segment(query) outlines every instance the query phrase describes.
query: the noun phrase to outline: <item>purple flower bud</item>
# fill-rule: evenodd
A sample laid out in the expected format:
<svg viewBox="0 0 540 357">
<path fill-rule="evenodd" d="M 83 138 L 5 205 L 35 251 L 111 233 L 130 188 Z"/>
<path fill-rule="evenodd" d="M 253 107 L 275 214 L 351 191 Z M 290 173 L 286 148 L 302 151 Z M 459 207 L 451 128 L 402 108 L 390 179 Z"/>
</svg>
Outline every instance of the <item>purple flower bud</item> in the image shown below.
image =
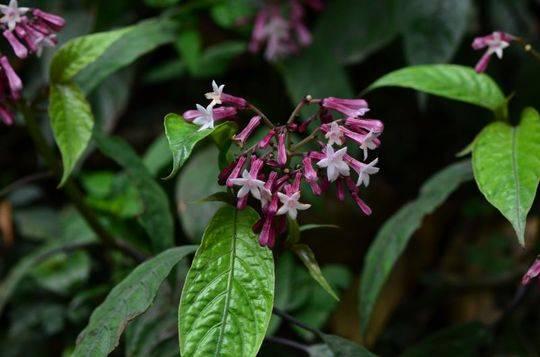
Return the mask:
<svg viewBox="0 0 540 357">
<path fill-rule="evenodd" d="M 38 9 L 33 9 L 32 14 L 37 18 L 43 21 L 52 29 L 56 32 L 60 31 L 65 25 L 65 21 L 62 17 L 52 14 L 43 11 Z"/>
<path fill-rule="evenodd" d="M 16 100 L 20 98 L 20 94 L 22 90 L 23 86 L 21 80 L 12 67 L 9 62 L 6 56 L 2 56 L 0 59 L 0 67 L 4 78 L 1 80 L 6 80 L 10 90 L 10 95 L 13 100 Z"/>
<path fill-rule="evenodd" d="M 236 135 L 235 134 L 234 140 L 238 142 L 242 146 L 244 145 L 247 139 L 251 136 L 255 129 L 259 126 L 261 121 L 261 117 L 259 116 L 254 116 L 249 122 L 247 126 L 242 130 L 240 134 Z"/>
<path fill-rule="evenodd" d="M 272 139 L 275 135 L 275 130 L 271 129 L 268 133 L 258 144 L 259 148 L 263 149 L 267 147 Z"/>
<path fill-rule="evenodd" d="M 234 96 L 224 93 L 221 94 L 221 99 L 222 103 L 232 105 L 240 109 L 244 109 L 247 105 L 247 101 L 243 98 L 235 96 Z"/>
<path fill-rule="evenodd" d="M 243 167 L 246 160 L 246 156 L 240 156 L 237 160 L 235 165 L 233 169 L 227 179 L 226 182 L 227 187 L 233 187 L 233 183 L 230 181 L 233 179 L 238 178 L 239 174 Z"/>
<path fill-rule="evenodd" d="M 5 107 L 4 106 L 0 104 L 0 118 L 4 124 L 8 125 L 8 126 L 13 124 L 14 120 L 13 114 Z"/>
<path fill-rule="evenodd" d="M 21 43 L 11 31 L 7 30 L 3 31 L 3 35 L 8 41 L 14 52 L 16 56 L 22 59 L 25 59 L 28 55 L 28 51 L 26 47 Z"/>
<path fill-rule="evenodd" d="M 540 274 L 540 257 L 537 257 L 536 259 L 523 277 L 522 280 L 522 285 L 528 285 L 532 279 L 537 278 Z"/>
<path fill-rule="evenodd" d="M 346 177 L 345 179 L 351 196 L 355 202 L 357 204 L 364 214 L 368 215 L 368 216 L 372 214 L 372 210 L 371 209 L 359 196 L 358 192 L 358 188 L 350 177 Z"/>
<path fill-rule="evenodd" d="M 377 133 L 382 133 L 384 130 L 384 125 L 382 121 L 374 119 L 365 119 L 347 118 L 345 121 L 345 125 L 352 130 L 358 132 L 362 132 L 366 133 L 370 131 Z"/>
<path fill-rule="evenodd" d="M 264 222 L 259 238 L 259 244 L 262 246 L 267 246 L 271 249 L 273 247 L 275 243 L 276 231 L 274 225 L 274 217 L 270 215 L 268 215 L 264 218 Z"/>
<path fill-rule="evenodd" d="M 322 99 L 321 105 L 325 108 L 335 110 L 344 114 L 350 117 L 358 117 L 362 116 L 369 111 L 368 104 L 365 100 L 361 99 L 346 99 L 331 97 Z"/>
<path fill-rule="evenodd" d="M 284 166 L 287 162 L 287 155 L 285 143 L 286 137 L 286 133 L 282 132 L 278 134 L 278 155 L 277 160 L 279 165 Z"/>
</svg>

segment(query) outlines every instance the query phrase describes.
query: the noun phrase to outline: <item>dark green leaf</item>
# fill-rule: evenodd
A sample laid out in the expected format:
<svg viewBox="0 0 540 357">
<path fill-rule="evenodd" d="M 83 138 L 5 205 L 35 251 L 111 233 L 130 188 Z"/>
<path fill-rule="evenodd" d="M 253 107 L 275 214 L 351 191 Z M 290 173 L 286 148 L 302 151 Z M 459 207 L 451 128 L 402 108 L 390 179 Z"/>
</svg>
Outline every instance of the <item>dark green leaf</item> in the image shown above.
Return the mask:
<svg viewBox="0 0 540 357">
<path fill-rule="evenodd" d="M 175 46 L 180 54 L 183 61 L 191 74 L 196 73 L 198 69 L 202 52 L 202 43 L 201 37 L 198 31 L 194 30 L 186 30 L 188 31 L 183 31 L 175 42 Z"/>
<path fill-rule="evenodd" d="M 432 212 L 462 183 L 472 179 L 472 170 L 470 161 L 464 161 L 449 166 L 429 179 L 422 187 L 418 198 L 404 206 L 389 219 L 385 223 L 375 238 L 367 253 L 361 278 L 361 283 L 359 297 L 359 307 L 362 331 L 366 330 L 377 298 L 384 284 L 391 272 L 397 260 L 405 248 L 413 234 L 421 224 L 424 216 Z"/>
<path fill-rule="evenodd" d="M 260 217 L 250 208 L 240 211 L 233 207 L 225 206 L 218 211 L 206 230 L 200 247 L 197 252 L 183 289 L 179 312 L 179 331 L 181 356 L 188 357 L 197 355 L 234 356 L 255 357 L 261 345 L 272 313 L 274 293 L 274 269 L 272 252 L 268 248 L 259 246 L 257 237 L 252 230 L 252 226 Z"/>
<path fill-rule="evenodd" d="M 155 252 L 159 252 L 172 246 L 174 242 L 174 227 L 169 204 L 167 196 L 159 184 L 158 185 L 146 168 L 141 160 L 130 146 L 124 140 L 117 138 L 108 138 L 104 134 L 96 132 L 95 137 L 96 142 L 101 152 L 112 159 L 125 169 L 132 183 L 137 189 L 144 206 L 143 212 L 139 218 L 140 222 L 150 237 Z"/>
<path fill-rule="evenodd" d="M 249 0 L 225 0 L 211 8 L 211 15 L 214 21 L 221 26 L 227 28 L 234 27 L 238 26 L 238 22 L 239 20 L 251 17 L 255 12 L 256 8 L 253 1 Z"/>
<path fill-rule="evenodd" d="M 409 0 L 400 2 L 403 7 L 400 12 L 406 19 L 404 34 L 405 51 L 408 62 L 412 64 L 444 63 L 449 61 L 456 51 L 467 28 L 471 6 L 470 0 Z"/>
<path fill-rule="evenodd" d="M 94 310 L 88 324 L 77 338 L 77 344 L 72 356 L 77 357 L 95 357 L 106 356 L 115 349 L 119 342 L 120 337 L 128 322 L 147 310 L 152 303 L 160 286 L 175 265 L 182 259 L 196 250 L 196 246 L 183 246 L 170 249 L 141 264 L 111 291 L 103 303 Z"/>
<path fill-rule="evenodd" d="M 473 160 L 474 176 L 480 190 L 489 202 L 494 206 L 512 223 L 520 243 L 524 244 L 526 218 L 534 200 L 540 178 L 540 117 L 537 111 L 531 108 L 523 110 L 520 126 L 512 127 L 506 123 L 498 122 L 492 124 L 483 129 L 474 142 L 473 153 Z"/>
<path fill-rule="evenodd" d="M 183 165 L 189 157 L 196 144 L 204 139 L 214 132 L 223 130 L 228 126 L 234 124 L 227 122 L 219 125 L 212 129 L 205 129 L 199 131 L 199 127 L 184 120 L 182 116 L 175 114 L 168 114 L 165 118 L 165 131 L 173 157 L 173 169 L 168 178 L 172 177 Z"/>
<path fill-rule="evenodd" d="M 369 91 L 383 87 L 401 87 L 414 89 L 423 92 L 476 105 L 489 109 L 495 112 L 499 112 L 506 116 L 506 99 L 498 86 L 488 75 L 476 73 L 473 69 L 464 66 L 439 64 L 440 65 L 422 65 L 409 67 L 392 72 L 375 81 L 368 89 Z"/>
<path fill-rule="evenodd" d="M 163 135 L 157 138 L 147 150 L 144 155 L 143 160 L 144 164 L 152 175 L 152 176 L 156 176 L 160 171 L 172 161 L 172 157 L 168 142 L 166 137 Z"/>
<path fill-rule="evenodd" d="M 466 324 L 455 326 L 439 331 L 417 344 L 409 348 L 404 352 L 403 357 L 440 356 L 440 357 L 463 356 L 476 356 L 481 353 L 480 349 L 482 345 L 489 342 L 490 338 L 490 331 L 480 323 L 474 322 Z"/>
<path fill-rule="evenodd" d="M 302 244 L 297 244 L 292 247 L 292 249 L 295 253 L 304 264 L 308 270 L 313 279 L 317 281 L 323 289 L 329 293 L 335 300 L 339 301 L 339 298 L 322 273 L 320 268 L 317 262 L 313 252 L 309 246 Z"/>
<path fill-rule="evenodd" d="M 335 357 L 375 357 L 375 355 L 365 348 L 351 341 L 335 335 L 321 334 L 322 339 L 328 346 L 333 353 Z"/>
<path fill-rule="evenodd" d="M 180 0 L 144 0 L 145 4 L 151 7 L 153 7 L 162 8 L 172 6 L 180 2 Z"/>
<path fill-rule="evenodd" d="M 81 252 L 76 252 L 72 254 L 58 254 L 49 258 L 33 268 L 31 275 L 37 284 L 44 288 L 59 294 L 67 294 L 88 279 L 90 272 L 91 261 L 87 253 Z"/>
<path fill-rule="evenodd" d="M 73 84 L 53 84 L 50 88 L 50 96 L 49 115 L 56 143 L 59 147 L 62 157 L 64 169 L 61 181 L 60 186 L 65 183 L 87 146 L 91 138 L 94 124 L 94 118 L 90 106 L 80 88 Z"/>
</svg>

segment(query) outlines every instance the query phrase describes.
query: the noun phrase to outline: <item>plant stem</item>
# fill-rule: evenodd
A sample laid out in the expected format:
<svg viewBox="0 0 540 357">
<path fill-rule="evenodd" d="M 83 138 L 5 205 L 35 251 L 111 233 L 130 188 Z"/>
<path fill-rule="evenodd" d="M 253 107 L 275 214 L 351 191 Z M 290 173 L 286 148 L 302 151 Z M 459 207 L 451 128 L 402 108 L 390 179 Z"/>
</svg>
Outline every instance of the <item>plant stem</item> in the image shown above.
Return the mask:
<svg viewBox="0 0 540 357">
<path fill-rule="evenodd" d="M 103 226 L 91 208 L 86 203 L 82 193 L 72 179 L 68 179 L 62 188 L 77 210 L 100 239 L 105 247 L 119 251 L 132 258 L 137 262 L 141 262 L 145 260 L 145 256 L 124 242 L 117 241 Z M 62 171 L 53 151 L 46 141 L 39 127 L 39 125 L 30 107 L 22 100 L 18 108 L 22 114 L 26 123 L 30 135 L 38 151 L 45 161 L 47 165 L 56 177 L 60 178 Z"/>
<path fill-rule="evenodd" d="M 314 99 L 309 95 L 308 95 L 300 101 L 295 108 L 291 114 L 291 115 L 288 120 L 287 123 L 288 124 L 292 123 L 299 114 L 299 113 L 304 106 L 307 105 L 312 104 L 319 103 L 322 101 L 319 99 Z"/>
<path fill-rule="evenodd" d="M 309 346 L 284 338 L 271 336 L 269 336 L 265 338 L 266 341 L 286 346 L 294 348 L 302 351 L 308 354 L 309 356 L 310 352 Z"/>
<path fill-rule="evenodd" d="M 533 48 L 533 46 L 522 38 L 518 37 L 517 39 L 516 37 L 516 42 L 517 42 L 523 47 L 524 51 L 530 55 L 533 58 L 539 62 L 540 62 L 540 53 Z"/>
<path fill-rule="evenodd" d="M 269 128 L 274 128 L 274 125 L 262 111 L 252 104 L 248 102 L 247 107 L 250 109 L 254 112 L 261 117 L 266 126 L 271 127 Z"/>
<path fill-rule="evenodd" d="M 21 187 L 30 183 L 43 179 L 51 177 L 52 173 L 49 171 L 41 172 L 29 175 L 17 180 L 6 186 L 0 191 L 0 198 Z"/>
<path fill-rule="evenodd" d="M 315 138 L 320 130 L 320 128 L 318 127 L 308 136 L 290 148 L 291 152 L 293 152 L 297 150 L 298 148 L 311 141 Z"/>
<path fill-rule="evenodd" d="M 319 336 L 323 335 L 321 331 L 306 324 L 298 320 L 284 311 L 278 308 L 274 307 L 273 310 L 273 314 L 274 314 L 297 326 L 310 332 L 318 336 Z"/>
</svg>

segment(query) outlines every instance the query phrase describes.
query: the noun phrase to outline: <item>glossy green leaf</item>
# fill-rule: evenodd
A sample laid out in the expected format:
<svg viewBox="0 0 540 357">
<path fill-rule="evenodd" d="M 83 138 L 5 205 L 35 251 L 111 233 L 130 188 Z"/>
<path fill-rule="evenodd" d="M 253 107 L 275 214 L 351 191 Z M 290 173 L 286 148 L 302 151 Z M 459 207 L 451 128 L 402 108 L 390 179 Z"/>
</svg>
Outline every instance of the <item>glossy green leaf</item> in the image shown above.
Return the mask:
<svg viewBox="0 0 540 357">
<path fill-rule="evenodd" d="M 76 38 L 67 42 L 65 45 L 60 48 L 53 58 L 51 63 L 50 72 L 51 83 L 63 83 L 68 82 L 83 69 L 98 58 L 116 41 L 131 29 L 129 27 L 113 31 L 93 34 Z"/>
<path fill-rule="evenodd" d="M 295 253 L 304 264 L 308 270 L 311 276 L 319 283 L 321 287 L 331 295 L 335 300 L 339 301 L 339 298 L 333 289 L 325 278 L 317 262 L 314 254 L 310 247 L 304 244 L 297 244 L 292 247 L 292 249 Z"/>
<path fill-rule="evenodd" d="M 170 249 L 143 263 L 136 268 L 121 282 L 111 291 L 103 303 L 94 310 L 88 324 L 78 337 L 73 357 L 95 357 L 106 356 L 115 349 L 128 322 L 147 310 L 152 303 L 160 286 L 178 262 L 196 250 L 197 246 L 183 246 Z"/>
<path fill-rule="evenodd" d="M 333 353 L 335 357 L 375 357 L 376 355 L 372 353 L 364 347 L 344 338 L 334 335 L 325 334 L 321 334 L 322 339 Z"/>
<path fill-rule="evenodd" d="M 369 86 L 368 91 L 383 87 L 401 87 L 414 89 L 423 92 L 480 106 L 506 115 L 506 100 L 502 92 L 495 82 L 487 74 L 478 74 L 472 68 L 455 65 L 438 64 L 440 65 L 422 65 L 409 67 L 398 70 L 385 75 Z"/>
<path fill-rule="evenodd" d="M 94 118 L 90 106 L 80 88 L 73 84 L 53 84 L 50 88 L 50 96 L 49 115 L 55 139 L 62 156 L 64 170 L 60 185 L 61 186 L 65 183 L 87 146 L 91 138 L 94 125 Z"/>
<path fill-rule="evenodd" d="M 174 226 L 169 203 L 167 196 L 159 184 L 155 181 L 133 149 L 126 142 L 119 138 L 111 138 L 97 132 L 95 135 L 95 140 L 101 152 L 116 162 L 125 169 L 132 183 L 138 191 L 144 207 L 142 214 L 139 217 L 139 221 L 150 237 L 155 252 L 159 252 L 172 246 L 174 242 Z"/>
<path fill-rule="evenodd" d="M 274 269 L 272 252 L 267 248 L 259 245 L 257 237 L 252 230 L 252 226 L 260 217 L 250 208 L 240 211 L 233 207 L 225 206 L 218 211 L 207 228 L 188 275 L 183 290 L 179 310 L 179 334 L 181 355 L 185 357 L 206 355 L 223 356 L 256 356 L 263 340 L 271 317 L 274 294 Z"/>
<path fill-rule="evenodd" d="M 382 288 L 398 259 L 404 250 L 413 234 L 420 226 L 424 217 L 434 211 L 439 205 L 443 203 L 452 192 L 457 189 L 460 184 L 472 179 L 472 172 L 471 163 L 467 160 L 452 165 L 442 170 L 427 181 L 422 187 L 418 198 L 404 206 L 389 219 L 385 223 L 379 231 L 366 256 L 362 273 L 359 297 L 359 307 L 362 331 L 366 330 L 377 298 Z"/>
<path fill-rule="evenodd" d="M 481 354 L 481 349 L 484 344 L 489 343 L 491 337 L 491 333 L 487 327 L 477 322 L 473 322 L 461 325 L 453 326 L 437 332 L 415 345 L 406 349 L 402 356 L 407 357 L 417 357 L 433 355 L 434 356 L 472 356 Z"/>
<path fill-rule="evenodd" d="M 167 138 L 163 135 L 157 138 L 146 151 L 143 157 L 143 161 L 145 165 L 149 171 L 154 177 L 166 166 L 172 162 L 172 155 L 169 146 Z"/>
<path fill-rule="evenodd" d="M 168 178 L 172 177 L 180 169 L 190 156 L 196 144 L 210 135 L 215 131 L 220 131 L 233 124 L 227 122 L 219 125 L 212 129 L 199 130 L 199 126 L 195 125 L 184 120 L 182 116 L 175 114 L 168 114 L 165 118 L 165 131 L 173 157 L 173 168 L 171 173 Z"/>
<path fill-rule="evenodd" d="M 398 34 L 398 29 L 395 19 L 395 0 L 356 0 L 352 1 L 346 0 L 334 0 L 327 3 L 323 12 L 319 15 L 320 19 L 314 31 L 315 42 L 323 44 L 327 52 L 334 58 L 346 63 L 351 63 L 361 61 L 369 55 L 391 42 Z"/>
<path fill-rule="evenodd" d="M 176 187 L 176 205 L 178 208 L 178 214 L 184 231 L 191 241 L 199 242 L 208 223 L 222 204 L 219 202 L 203 202 L 200 200 L 223 188 L 217 183 L 217 177 L 219 172 L 218 163 L 218 150 L 212 146 L 208 146 L 203 150 L 196 152 L 179 175 Z"/>
<path fill-rule="evenodd" d="M 524 245 L 524 238 L 526 218 L 534 200 L 540 178 L 540 117 L 537 111 L 531 108 L 526 108 L 522 114 L 521 122 L 516 128 L 501 122 L 493 123 L 482 130 L 475 140 L 473 150 L 473 160 L 474 176 L 480 190 L 489 202 L 494 206 L 512 223 L 520 243 Z"/>
<path fill-rule="evenodd" d="M 465 33 L 468 23 L 471 6 L 471 0 L 409 0 L 399 2 L 402 6 L 400 13 L 406 20 L 403 36 L 406 56 L 409 63 L 414 64 L 444 63 L 449 61 L 456 51 Z"/>
</svg>

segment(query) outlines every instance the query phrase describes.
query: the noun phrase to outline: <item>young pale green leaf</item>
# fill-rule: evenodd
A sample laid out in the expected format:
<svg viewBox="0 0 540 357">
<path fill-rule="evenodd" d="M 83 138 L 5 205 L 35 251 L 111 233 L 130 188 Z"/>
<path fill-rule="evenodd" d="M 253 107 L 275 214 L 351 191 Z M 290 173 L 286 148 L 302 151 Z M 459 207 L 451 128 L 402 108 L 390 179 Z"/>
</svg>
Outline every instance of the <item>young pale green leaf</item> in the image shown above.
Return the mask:
<svg viewBox="0 0 540 357">
<path fill-rule="evenodd" d="M 406 57 L 410 64 L 444 63 L 449 61 L 456 51 L 467 28 L 471 4 L 471 0 L 409 0 L 400 2 L 403 7 L 400 12 L 405 20 L 403 35 Z"/>
<path fill-rule="evenodd" d="M 143 203 L 144 209 L 142 213 L 139 217 L 139 221 L 151 238 L 153 247 L 155 252 L 159 252 L 172 246 L 174 242 L 174 225 L 167 196 L 161 187 L 154 179 L 135 152 L 126 142 L 118 138 L 110 138 L 101 133 L 96 132 L 95 137 L 96 142 L 101 152 L 116 162 L 125 169 L 132 183 L 137 189 Z"/>
<path fill-rule="evenodd" d="M 473 154 L 473 162 L 474 176 L 480 190 L 489 202 L 494 206 L 512 223 L 520 243 L 524 245 L 524 238 L 526 218 L 534 200 L 540 178 L 540 117 L 537 111 L 531 108 L 526 108 L 522 114 L 521 123 L 516 127 L 512 127 L 506 123 L 496 122 L 484 128 L 474 141 Z"/>
<path fill-rule="evenodd" d="M 293 246 L 292 245 L 292 249 L 302 262 L 304 263 L 313 279 L 319 283 L 321 287 L 331 295 L 335 300 L 339 301 L 339 298 L 333 289 L 324 276 L 317 262 L 314 254 L 310 247 L 304 244 L 297 244 Z"/>
<path fill-rule="evenodd" d="M 185 357 L 209 355 L 218 356 L 256 356 L 263 340 L 271 317 L 274 297 L 274 269 L 272 252 L 267 248 L 259 246 L 257 237 L 252 230 L 252 226 L 260 217 L 250 208 L 240 211 L 233 207 L 225 206 L 218 211 L 206 229 L 201 245 L 197 252 L 185 283 L 179 308 L 179 334 L 181 355 Z"/>
<path fill-rule="evenodd" d="M 366 331 L 377 298 L 383 286 L 394 266 L 413 234 L 421 224 L 424 217 L 435 210 L 460 184 L 472 179 L 472 172 L 471 163 L 467 160 L 449 166 L 429 179 L 422 187 L 418 198 L 404 206 L 389 219 L 385 222 L 368 251 L 363 267 L 359 297 L 359 307 L 362 331 Z"/>
<path fill-rule="evenodd" d="M 191 154 L 196 144 L 212 134 L 214 131 L 219 133 L 234 124 L 227 122 L 219 125 L 212 129 L 199 130 L 199 127 L 184 120 L 182 116 L 175 114 L 168 114 L 165 118 L 165 131 L 173 157 L 173 170 L 167 178 L 174 176 L 187 160 Z"/>
<path fill-rule="evenodd" d="M 172 248 L 141 264 L 111 291 L 103 303 L 95 309 L 91 316 L 88 324 L 78 337 L 76 347 L 72 357 L 97 357 L 106 356 L 115 349 L 119 342 L 120 337 L 128 322 L 144 312 L 150 307 L 161 285 L 172 269 L 179 261 L 195 251 L 197 247 L 192 245 Z"/>
<path fill-rule="evenodd" d="M 112 44 L 132 28 L 129 27 L 113 31 L 93 34 L 76 38 L 68 42 L 57 51 L 52 60 L 50 70 L 50 78 L 52 83 L 65 83 L 69 81 L 84 68 L 101 56 Z"/>
<path fill-rule="evenodd" d="M 376 355 L 372 353 L 364 347 L 344 338 L 334 335 L 325 334 L 321 334 L 322 339 L 333 353 L 335 357 L 375 357 Z"/>
<path fill-rule="evenodd" d="M 169 19 L 160 18 L 143 21 L 135 25 L 130 27 L 117 38 L 97 57 L 93 61 L 88 63 L 77 75 L 75 79 L 85 93 L 89 93 L 107 77 L 118 70 L 132 63 L 140 57 L 158 47 L 174 41 L 177 34 L 177 28 L 175 22 Z"/>
<path fill-rule="evenodd" d="M 387 74 L 370 85 L 368 91 L 383 87 L 401 87 L 414 89 L 423 92 L 476 105 L 506 115 L 506 100 L 502 92 L 495 82 L 487 74 L 478 74 L 472 68 L 456 65 L 439 64 L 437 65 L 421 65 L 404 68 Z"/>
<path fill-rule="evenodd" d="M 63 166 L 63 173 L 60 185 L 61 186 L 66 182 L 74 168 L 87 146 L 91 138 L 94 124 L 94 118 L 89 104 L 78 86 L 72 83 L 67 84 L 52 84 L 50 88 L 50 96 L 49 115 L 56 143 L 59 147 L 62 156 Z"/>
</svg>

